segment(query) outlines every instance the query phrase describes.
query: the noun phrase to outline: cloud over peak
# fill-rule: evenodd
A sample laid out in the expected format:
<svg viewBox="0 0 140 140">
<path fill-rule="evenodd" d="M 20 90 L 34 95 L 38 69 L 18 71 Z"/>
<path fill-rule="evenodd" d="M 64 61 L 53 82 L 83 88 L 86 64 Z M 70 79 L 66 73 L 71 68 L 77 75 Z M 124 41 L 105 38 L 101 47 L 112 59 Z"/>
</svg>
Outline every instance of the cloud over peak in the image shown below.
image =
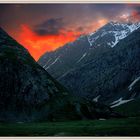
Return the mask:
<svg viewBox="0 0 140 140">
<path fill-rule="evenodd" d="M 49 19 L 48 19 L 39 24 L 34 27 L 34 29 L 35 33 L 41 36 L 48 35 L 58 35 L 63 28 L 64 30 L 64 23 L 62 18 L 51 18 Z"/>
</svg>

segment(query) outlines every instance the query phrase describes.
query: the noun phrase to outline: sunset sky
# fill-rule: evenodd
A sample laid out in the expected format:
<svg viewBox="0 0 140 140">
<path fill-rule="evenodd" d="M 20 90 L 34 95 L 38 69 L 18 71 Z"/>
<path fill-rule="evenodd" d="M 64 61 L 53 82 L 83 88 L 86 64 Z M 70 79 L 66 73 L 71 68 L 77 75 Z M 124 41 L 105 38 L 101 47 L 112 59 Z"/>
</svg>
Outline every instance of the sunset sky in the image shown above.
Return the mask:
<svg viewBox="0 0 140 140">
<path fill-rule="evenodd" d="M 9 5 L 4 4 L 0 4 L 0 26 L 6 31 L 14 38 L 26 48 L 27 48 L 33 57 L 38 60 L 40 56 L 44 54 L 45 52 L 54 50 L 59 47 L 63 46 L 65 44 L 74 40 L 81 35 L 89 33 L 94 31 L 105 24 L 110 21 L 114 21 L 125 22 L 131 21 L 135 22 L 140 21 L 140 5 L 136 4 L 7 4 Z"/>
</svg>

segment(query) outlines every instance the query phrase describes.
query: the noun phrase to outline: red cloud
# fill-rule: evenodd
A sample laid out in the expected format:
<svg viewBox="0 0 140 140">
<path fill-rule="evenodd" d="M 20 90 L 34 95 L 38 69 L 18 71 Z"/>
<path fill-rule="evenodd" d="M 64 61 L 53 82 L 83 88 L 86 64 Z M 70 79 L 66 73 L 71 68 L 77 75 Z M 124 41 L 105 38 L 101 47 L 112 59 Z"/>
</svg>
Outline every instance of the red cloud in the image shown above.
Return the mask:
<svg viewBox="0 0 140 140">
<path fill-rule="evenodd" d="M 84 31 L 80 30 L 76 30 L 75 27 L 71 27 L 72 30 L 64 29 L 62 28 L 59 32 L 58 34 L 52 34 L 40 35 L 38 34 L 34 31 L 27 25 L 25 24 L 21 25 L 21 29 L 18 33 L 18 37 L 17 35 L 15 35 L 15 39 L 27 49 L 34 58 L 37 61 L 41 55 L 42 55 L 46 52 L 52 51 L 60 47 L 69 42 L 71 42 L 75 40 L 77 38 L 82 34 L 86 34 L 94 31 L 108 22 L 108 20 L 104 18 L 101 18 L 101 19 L 97 21 L 90 24 L 89 27 L 83 26 Z"/>
<path fill-rule="evenodd" d="M 20 32 L 18 37 L 16 38 L 19 42 L 20 43 L 26 48 L 27 48 L 30 53 L 34 58 L 36 60 L 38 60 L 40 56 L 44 54 L 44 53 L 48 51 L 52 51 L 69 42 L 71 42 L 75 40 L 81 33 L 77 31 L 61 31 L 61 33 L 57 35 L 52 35 L 40 36 L 38 35 L 34 32 L 32 30 L 29 26 L 25 25 L 21 25 L 21 32 Z"/>
<path fill-rule="evenodd" d="M 131 12 L 130 10 L 129 14 L 126 15 L 128 16 L 123 18 L 126 19 L 128 21 L 135 22 L 139 22 L 140 20 L 140 4 L 139 4 L 133 3 L 135 4 L 127 4 L 128 8 L 131 8 Z"/>
<path fill-rule="evenodd" d="M 131 16 L 131 20 L 134 20 L 135 22 L 140 21 L 140 11 L 134 10 L 133 12 L 132 10 Z"/>
</svg>

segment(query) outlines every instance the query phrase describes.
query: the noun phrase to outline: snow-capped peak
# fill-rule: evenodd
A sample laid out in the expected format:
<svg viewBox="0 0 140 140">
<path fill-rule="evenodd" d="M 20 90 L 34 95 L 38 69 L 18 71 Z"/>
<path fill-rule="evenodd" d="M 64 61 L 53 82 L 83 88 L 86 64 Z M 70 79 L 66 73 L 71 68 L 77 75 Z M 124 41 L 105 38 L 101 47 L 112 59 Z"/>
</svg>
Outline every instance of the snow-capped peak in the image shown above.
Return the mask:
<svg viewBox="0 0 140 140">
<path fill-rule="evenodd" d="M 134 23 L 124 23 L 114 22 L 112 21 L 108 23 L 101 28 L 97 31 L 89 34 L 87 37 L 88 37 L 88 41 L 91 47 L 92 46 L 102 46 L 98 44 L 102 44 L 110 47 L 114 47 L 120 40 L 125 38 L 126 37 L 131 33 L 136 30 L 140 27 L 140 22 Z M 99 40 L 101 41 L 96 41 Z"/>
</svg>

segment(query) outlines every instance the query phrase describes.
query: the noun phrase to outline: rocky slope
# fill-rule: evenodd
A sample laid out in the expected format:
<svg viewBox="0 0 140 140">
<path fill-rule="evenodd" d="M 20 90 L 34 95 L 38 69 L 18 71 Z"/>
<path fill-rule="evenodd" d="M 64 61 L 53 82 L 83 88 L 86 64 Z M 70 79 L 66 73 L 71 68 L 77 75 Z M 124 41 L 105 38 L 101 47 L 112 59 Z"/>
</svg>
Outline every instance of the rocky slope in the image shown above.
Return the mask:
<svg viewBox="0 0 140 140">
<path fill-rule="evenodd" d="M 139 97 L 139 92 L 132 91 L 131 88 L 127 88 L 131 85 L 135 85 L 135 81 L 139 81 L 140 71 L 140 65 L 139 61 L 140 59 L 139 55 L 140 51 L 140 42 L 139 38 L 140 34 L 140 23 L 124 23 L 110 22 L 95 32 L 90 34 L 86 36 L 83 36 L 76 40 L 75 42 L 67 44 L 67 45 L 53 52 L 47 53 L 40 58 L 39 63 L 41 65 L 46 69 L 72 92 L 77 95 L 85 97 L 92 100 L 105 103 L 111 106 L 111 107 L 115 107 L 128 102 L 138 97 Z"/>
<path fill-rule="evenodd" d="M 111 110 L 111 109 L 106 106 L 102 105 L 97 105 L 96 103 L 70 96 L 66 89 L 62 86 L 55 80 L 39 65 L 35 62 L 26 49 L 19 44 L 13 39 L 4 31 L 0 27 L 0 122 L 18 122 L 43 121 L 56 121 L 60 120 L 65 121 L 63 120 L 85 119 L 93 119 L 103 117 L 110 117 L 117 116 Z"/>
<path fill-rule="evenodd" d="M 138 29 L 135 31 L 127 37 L 119 42 L 113 49 L 109 50 L 106 52 L 102 52 L 98 53 L 98 56 L 94 57 L 93 56 L 93 60 L 78 68 L 77 68 L 70 72 L 66 75 L 60 80 L 64 85 L 75 93 L 79 93 L 79 95 L 85 96 L 90 99 L 97 100 L 95 101 L 103 102 L 111 106 L 111 107 L 115 107 L 140 97 L 139 91 L 140 89 L 139 85 L 140 77 L 140 40 L 139 35 L 140 37 L 140 29 Z"/>
</svg>

